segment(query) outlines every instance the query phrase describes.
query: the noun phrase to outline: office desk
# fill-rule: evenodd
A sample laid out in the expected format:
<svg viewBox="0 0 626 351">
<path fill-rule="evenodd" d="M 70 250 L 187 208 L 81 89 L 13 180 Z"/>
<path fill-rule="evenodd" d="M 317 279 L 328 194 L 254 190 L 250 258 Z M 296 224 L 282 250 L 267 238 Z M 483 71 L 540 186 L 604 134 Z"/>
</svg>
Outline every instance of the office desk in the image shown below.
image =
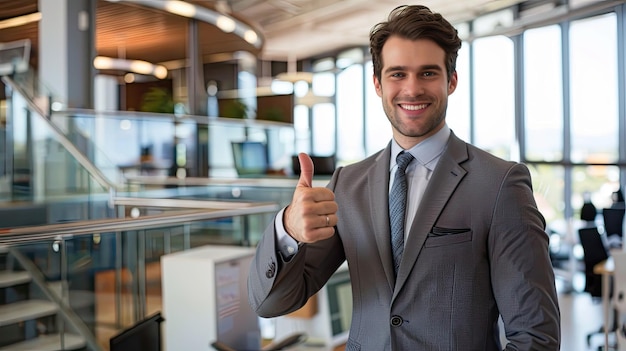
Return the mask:
<svg viewBox="0 0 626 351">
<path fill-rule="evenodd" d="M 611 306 L 610 297 L 610 279 L 614 272 L 614 262 L 611 256 L 606 261 L 601 262 L 594 266 L 594 273 L 602 275 L 602 298 L 604 318 L 604 350 L 608 350 L 609 346 L 610 313 L 610 304 Z"/>
</svg>

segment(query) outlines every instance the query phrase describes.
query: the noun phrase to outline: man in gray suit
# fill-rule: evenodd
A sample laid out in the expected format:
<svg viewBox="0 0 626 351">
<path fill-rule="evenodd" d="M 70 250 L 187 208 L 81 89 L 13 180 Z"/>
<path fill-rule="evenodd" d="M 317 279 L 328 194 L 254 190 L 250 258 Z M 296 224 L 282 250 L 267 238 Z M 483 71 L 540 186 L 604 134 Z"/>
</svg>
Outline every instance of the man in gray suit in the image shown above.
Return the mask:
<svg viewBox="0 0 626 351">
<path fill-rule="evenodd" d="M 497 319 L 502 316 L 507 339 L 506 350 L 558 350 L 560 343 L 560 315 L 544 220 L 534 201 L 529 171 L 524 165 L 499 159 L 457 138 L 444 122 L 448 97 L 457 87 L 456 58 L 461 41 L 448 21 L 423 6 L 403 6 L 393 10 L 387 21 L 374 26 L 369 37 L 374 68 L 374 84 L 393 130 L 393 138 L 385 149 L 358 163 L 337 169 L 326 188 L 311 188 L 313 169 L 310 157 L 300 153 L 301 175 L 290 205 L 280 212 L 259 243 L 249 276 L 249 298 L 252 308 L 262 317 L 278 316 L 297 310 L 322 287 L 341 264 L 347 260 L 352 285 L 353 315 L 346 350 L 440 350 L 483 351 L 502 350 Z M 404 249 L 396 269 L 392 252 L 390 215 L 388 202 L 397 170 L 396 157 L 402 150 L 414 156 L 406 170 L 408 192 L 404 222 Z"/>
</svg>

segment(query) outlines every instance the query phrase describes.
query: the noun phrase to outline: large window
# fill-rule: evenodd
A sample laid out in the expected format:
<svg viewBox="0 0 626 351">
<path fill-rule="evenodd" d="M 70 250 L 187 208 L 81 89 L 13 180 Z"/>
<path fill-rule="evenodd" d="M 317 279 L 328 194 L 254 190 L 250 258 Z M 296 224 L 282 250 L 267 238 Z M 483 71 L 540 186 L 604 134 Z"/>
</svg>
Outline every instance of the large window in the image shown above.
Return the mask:
<svg viewBox="0 0 626 351">
<path fill-rule="evenodd" d="M 313 99 L 316 103 L 312 106 L 312 123 L 313 145 L 312 153 L 317 156 L 327 156 L 335 154 L 336 148 L 334 135 L 336 134 L 335 111 L 335 105 L 323 98 L 329 98 L 335 96 L 335 75 L 331 72 L 316 73 L 313 77 L 312 88 Z"/>
<path fill-rule="evenodd" d="M 449 96 L 447 113 L 446 116 L 446 121 L 449 127 L 453 130 L 456 135 L 467 142 L 471 142 L 470 121 L 471 110 L 470 99 L 470 70 L 469 43 L 464 42 L 459 52 L 457 60 L 457 67 L 458 83 L 455 92 Z"/>
<path fill-rule="evenodd" d="M 464 41 L 457 60 L 458 87 L 449 98 L 446 120 L 451 129 L 461 138 L 501 158 L 524 161 L 531 170 L 536 201 L 550 228 L 562 233 L 571 231 L 571 221 L 578 218 L 584 195 L 588 194 L 597 208 L 610 206 L 611 193 L 619 189 L 625 169 L 623 163 L 626 155 L 620 155 L 620 135 L 624 135 L 624 124 L 619 124 L 619 97 L 625 95 L 619 74 L 625 70 L 618 54 L 626 33 L 619 33 L 624 17 L 616 15 L 612 6 L 606 10 L 598 9 L 584 19 L 570 20 L 502 35 L 486 36 L 495 31 L 501 32 L 515 21 L 513 12 L 505 11 L 461 27 L 460 36 L 473 40 Z M 353 59 L 336 71 L 336 140 L 331 137 L 332 110 L 319 105 L 313 128 L 315 134 L 323 135 L 326 144 L 319 145 L 320 153 L 332 147 L 335 141 L 340 164 L 352 163 L 384 148 L 392 137 L 392 131 L 372 82 L 372 61 L 363 65 Z M 619 5 L 620 13 L 626 13 L 626 5 Z M 523 149 L 519 148 L 518 140 L 524 138 Z"/>
<path fill-rule="evenodd" d="M 566 227 L 563 214 L 565 209 L 564 194 L 565 185 L 564 178 L 565 170 L 563 166 L 555 165 L 531 165 L 528 165 L 532 175 L 534 196 L 537 203 L 538 208 L 545 218 L 549 228 L 561 233 L 565 233 Z"/>
<path fill-rule="evenodd" d="M 474 91 L 475 145 L 486 150 L 497 156 L 507 159 L 512 159 L 511 151 L 515 149 L 515 81 L 514 76 L 513 43 L 509 38 L 502 36 L 480 38 L 474 42 L 474 59 L 473 63 L 474 79 L 473 85 Z"/>
<path fill-rule="evenodd" d="M 523 36 L 524 50 L 524 107 L 526 147 L 525 160 L 542 161 L 561 161 L 563 156 L 563 102 L 561 34 L 560 26 L 555 25 L 526 31 Z"/>
<path fill-rule="evenodd" d="M 387 117 L 383 109 L 381 99 L 377 94 L 373 82 L 373 64 L 369 60 L 365 67 L 366 115 L 365 133 L 366 137 L 366 154 L 370 155 L 385 147 L 392 138 L 392 129 Z"/>
<path fill-rule="evenodd" d="M 337 150 L 338 161 L 343 164 L 353 163 L 360 160 L 365 156 L 363 138 L 364 133 L 363 88 L 364 84 L 362 64 L 353 64 L 339 73 L 337 77 L 337 135 L 339 142 Z"/>
<path fill-rule="evenodd" d="M 616 162 L 618 158 L 618 101 L 617 38 L 616 15 L 613 13 L 605 15 L 571 22 L 570 38 L 571 124 L 571 138 L 572 142 L 571 155 L 573 162 L 596 163 Z"/>
</svg>

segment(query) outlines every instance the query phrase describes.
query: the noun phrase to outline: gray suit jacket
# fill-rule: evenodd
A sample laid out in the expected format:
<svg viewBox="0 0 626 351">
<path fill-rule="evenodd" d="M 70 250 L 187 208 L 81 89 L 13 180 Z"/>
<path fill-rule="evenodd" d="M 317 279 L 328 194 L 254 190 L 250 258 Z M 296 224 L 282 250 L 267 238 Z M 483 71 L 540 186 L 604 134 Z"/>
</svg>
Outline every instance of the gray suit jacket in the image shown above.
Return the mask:
<svg viewBox="0 0 626 351">
<path fill-rule="evenodd" d="M 560 318 L 553 270 L 550 263 L 545 223 L 535 204 L 529 171 L 524 165 L 499 159 L 459 139 L 452 132 L 448 145 L 430 179 L 409 234 L 398 276 L 394 278 L 390 244 L 390 230 L 388 214 L 388 194 L 390 146 L 363 161 L 337 170 L 328 186 L 334 192 L 339 209 L 335 236 L 319 243 L 302 245 L 296 255 L 285 261 L 277 251 L 273 224 L 269 226 L 258 245 L 249 276 L 249 297 L 252 308 L 261 316 L 272 317 L 296 310 L 318 291 L 341 264 L 347 260 L 352 283 L 354 309 L 347 350 L 442 350 L 481 351 L 502 350 L 497 323 L 501 314 L 509 343 L 506 350 L 558 350 L 560 342 Z"/>
</svg>

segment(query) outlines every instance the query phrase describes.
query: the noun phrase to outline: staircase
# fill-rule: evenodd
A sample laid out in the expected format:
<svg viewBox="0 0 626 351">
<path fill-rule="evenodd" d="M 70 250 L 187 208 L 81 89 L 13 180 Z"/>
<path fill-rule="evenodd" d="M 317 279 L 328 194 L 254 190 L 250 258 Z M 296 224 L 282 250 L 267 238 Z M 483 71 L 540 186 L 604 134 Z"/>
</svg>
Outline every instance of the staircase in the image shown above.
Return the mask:
<svg viewBox="0 0 626 351">
<path fill-rule="evenodd" d="M 31 350 L 35 351 L 62 350 L 87 350 L 85 340 L 75 332 L 61 332 L 63 326 L 68 327 L 68 323 L 63 323 L 59 307 L 55 302 L 49 300 L 33 280 L 32 274 L 20 268 L 8 249 L 0 246 L 0 351 L 18 351 Z"/>
</svg>

